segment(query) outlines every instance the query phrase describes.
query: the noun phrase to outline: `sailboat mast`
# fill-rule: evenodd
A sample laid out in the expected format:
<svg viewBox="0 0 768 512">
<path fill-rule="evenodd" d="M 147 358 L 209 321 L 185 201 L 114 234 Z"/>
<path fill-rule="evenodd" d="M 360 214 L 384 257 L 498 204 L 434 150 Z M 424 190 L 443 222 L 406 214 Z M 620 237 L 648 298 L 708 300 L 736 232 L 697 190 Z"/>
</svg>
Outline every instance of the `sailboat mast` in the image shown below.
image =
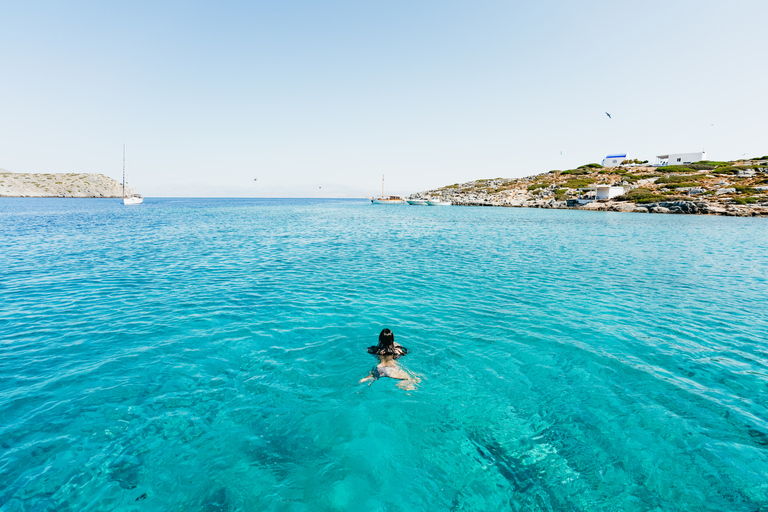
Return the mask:
<svg viewBox="0 0 768 512">
<path fill-rule="evenodd" d="M 125 173 L 126 157 L 126 153 L 125 142 L 124 140 L 123 149 L 123 181 L 122 185 L 123 189 L 123 197 L 125 197 Z"/>
<path fill-rule="evenodd" d="M 382 175 L 382 191 L 381 196 L 383 199 L 384 195 L 384 175 Z"/>
</svg>

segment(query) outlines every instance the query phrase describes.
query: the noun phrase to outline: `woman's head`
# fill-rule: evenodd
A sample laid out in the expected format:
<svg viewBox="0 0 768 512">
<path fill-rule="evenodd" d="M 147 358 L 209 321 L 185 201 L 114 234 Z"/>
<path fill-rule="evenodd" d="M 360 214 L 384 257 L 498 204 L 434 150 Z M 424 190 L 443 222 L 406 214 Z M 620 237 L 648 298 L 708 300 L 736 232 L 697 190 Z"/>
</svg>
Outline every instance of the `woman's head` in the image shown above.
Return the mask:
<svg viewBox="0 0 768 512">
<path fill-rule="evenodd" d="M 393 332 L 389 329 L 384 328 L 379 335 L 379 341 L 378 345 L 369 347 L 367 349 L 370 354 L 385 356 L 391 356 L 395 358 L 398 358 L 408 353 L 408 350 L 404 347 L 395 344 Z"/>
<path fill-rule="evenodd" d="M 394 345 L 394 334 L 390 329 L 384 328 L 379 335 L 379 347 L 386 347 Z"/>
</svg>

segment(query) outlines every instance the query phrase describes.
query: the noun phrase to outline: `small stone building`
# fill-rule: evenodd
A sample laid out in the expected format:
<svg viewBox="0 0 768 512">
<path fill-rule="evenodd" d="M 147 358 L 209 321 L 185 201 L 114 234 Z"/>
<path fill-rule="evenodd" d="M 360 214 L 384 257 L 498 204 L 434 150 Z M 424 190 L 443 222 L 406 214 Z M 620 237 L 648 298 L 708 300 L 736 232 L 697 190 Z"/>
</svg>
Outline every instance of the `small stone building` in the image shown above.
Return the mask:
<svg viewBox="0 0 768 512">
<path fill-rule="evenodd" d="M 627 159 L 627 153 L 621 154 L 611 154 L 606 156 L 602 161 L 602 167 L 615 167 L 620 165 L 623 161 Z"/>
</svg>

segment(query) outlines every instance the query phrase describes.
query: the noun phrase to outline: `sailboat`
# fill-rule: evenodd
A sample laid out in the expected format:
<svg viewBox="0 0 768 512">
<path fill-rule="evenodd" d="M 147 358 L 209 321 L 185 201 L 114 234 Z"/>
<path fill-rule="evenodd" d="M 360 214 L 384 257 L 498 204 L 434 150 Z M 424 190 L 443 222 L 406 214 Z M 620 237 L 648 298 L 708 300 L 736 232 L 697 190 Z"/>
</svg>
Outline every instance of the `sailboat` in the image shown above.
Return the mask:
<svg viewBox="0 0 768 512">
<path fill-rule="evenodd" d="M 380 197 L 376 198 L 377 197 L 371 198 L 372 204 L 384 204 L 395 205 L 408 204 L 404 198 L 400 196 L 384 196 L 384 176 L 382 176 L 382 193 Z"/>
<path fill-rule="evenodd" d="M 124 141 L 123 148 L 123 205 L 132 205 L 141 204 L 143 201 L 143 197 L 137 194 L 133 194 L 127 197 L 125 188 L 126 182 L 126 147 Z"/>
</svg>

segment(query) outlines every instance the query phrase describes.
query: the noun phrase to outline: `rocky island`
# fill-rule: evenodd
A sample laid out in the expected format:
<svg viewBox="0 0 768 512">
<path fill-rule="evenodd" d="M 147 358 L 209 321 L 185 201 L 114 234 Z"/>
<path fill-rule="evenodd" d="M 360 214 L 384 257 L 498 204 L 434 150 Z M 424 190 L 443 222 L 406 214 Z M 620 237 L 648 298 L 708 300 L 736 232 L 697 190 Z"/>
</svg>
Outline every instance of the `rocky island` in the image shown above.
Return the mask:
<svg viewBox="0 0 768 512">
<path fill-rule="evenodd" d="M 603 167 L 598 164 L 587 164 L 571 170 L 556 170 L 537 175 L 514 179 L 487 179 L 452 185 L 411 195 L 415 199 L 431 197 L 449 201 L 455 205 L 551 208 L 650 213 L 705 214 L 736 216 L 768 216 L 768 155 L 757 159 L 726 162 L 714 161 L 702 161 L 684 165 L 652 166 L 636 161 L 625 161 L 618 167 Z M 598 190 L 606 190 L 609 185 L 617 197 L 601 198 Z"/>
<path fill-rule="evenodd" d="M 27 173 L 13 173 L 0 168 L 0 197 L 55 197 L 78 198 L 123 198 L 122 183 L 102 174 L 80 173 L 33 174 Z M 126 194 L 131 195 L 135 194 L 134 190 L 126 185 Z"/>
</svg>

